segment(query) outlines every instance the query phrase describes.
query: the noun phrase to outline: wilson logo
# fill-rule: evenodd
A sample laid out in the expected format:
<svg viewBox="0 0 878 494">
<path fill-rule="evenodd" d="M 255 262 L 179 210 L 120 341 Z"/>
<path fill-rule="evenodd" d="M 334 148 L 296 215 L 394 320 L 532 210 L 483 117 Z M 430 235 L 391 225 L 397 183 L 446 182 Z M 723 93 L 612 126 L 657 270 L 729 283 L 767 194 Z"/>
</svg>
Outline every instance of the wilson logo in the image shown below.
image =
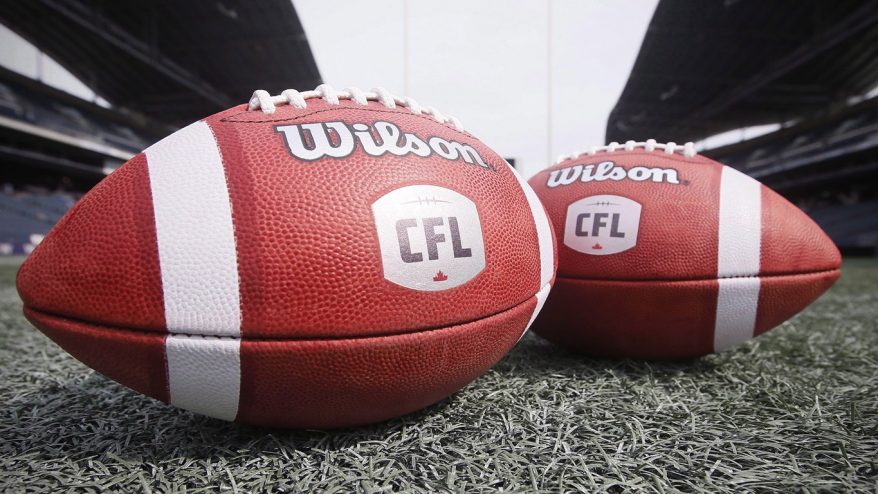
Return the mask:
<svg viewBox="0 0 878 494">
<path fill-rule="evenodd" d="M 348 124 L 338 121 L 334 122 L 276 126 L 275 130 L 283 135 L 287 148 L 292 155 L 300 160 L 311 161 L 327 157 L 343 158 L 352 154 L 359 144 L 364 152 L 372 156 L 381 156 L 388 154 L 399 156 L 412 155 L 427 157 L 435 154 L 447 160 L 460 160 L 469 164 L 491 169 L 475 149 L 471 146 L 439 137 L 420 138 L 414 134 L 402 132 L 399 127 L 389 122 L 379 121 L 370 126 L 363 123 Z"/>
<path fill-rule="evenodd" d="M 547 182 L 547 187 L 552 188 L 571 184 L 577 181 L 581 182 L 604 181 L 608 180 L 617 181 L 625 180 L 642 181 L 649 181 L 660 183 L 681 184 L 677 170 L 672 168 L 665 168 L 638 166 L 628 169 L 611 161 L 605 161 L 597 164 L 583 165 L 577 165 L 552 171 L 549 175 Z"/>
</svg>

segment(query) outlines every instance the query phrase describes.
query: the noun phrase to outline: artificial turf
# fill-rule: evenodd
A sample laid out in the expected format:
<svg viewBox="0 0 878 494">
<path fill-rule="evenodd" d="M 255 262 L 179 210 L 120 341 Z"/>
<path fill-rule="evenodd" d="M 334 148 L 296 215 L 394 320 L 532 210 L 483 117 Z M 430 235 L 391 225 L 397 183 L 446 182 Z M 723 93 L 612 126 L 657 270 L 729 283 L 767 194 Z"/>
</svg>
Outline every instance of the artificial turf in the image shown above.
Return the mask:
<svg viewBox="0 0 878 494">
<path fill-rule="evenodd" d="M 878 261 L 847 260 L 839 283 L 805 312 L 766 335 L 731 351 L 690 362 L 667 363 L 591 360 L 570 354 L 530 335 L 489 372 L 447 400 L 415 414 L 374 426 L 336 431 L 287 431 L 242 427 L 188 413 L 144 397 L 97 374 L 66 354 L 25 321 L 14 286 L 15 262 L 0 265 L 0 491 L 239 492 L 543 491 L 550 492 L 878 492 Z"/>
</svg>

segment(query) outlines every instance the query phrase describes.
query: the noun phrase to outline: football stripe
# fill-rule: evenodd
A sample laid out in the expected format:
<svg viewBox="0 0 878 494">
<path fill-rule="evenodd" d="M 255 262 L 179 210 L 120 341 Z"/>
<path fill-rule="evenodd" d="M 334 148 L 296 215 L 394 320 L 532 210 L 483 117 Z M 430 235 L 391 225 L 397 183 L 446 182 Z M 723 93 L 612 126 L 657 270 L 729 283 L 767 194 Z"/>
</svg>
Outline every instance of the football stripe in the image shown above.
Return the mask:
<svg viewBox="0 0 878 494">
<path fill-rule="evenodd" d="M 534 321 L 541 311 L 545 303 L 552 286 L 552 284 L 547 284 L 535 294 L 536 304 L 534 309 L 527 324 L 519 337 L 519 341 L 523 338 L 532 325 Z"/>
<path fill-rule="evenodd" d="M 753 337 L 759 297 L 759 282 L 761 238 L 761 183 L 730 167 L 723 167 L 720 187 L 717 268 L 719 286 L 714 334 L 714 351 L 721 351 Z"/>
<path fill-rule="evenodd" d="M 757 313 L 760 285 L 759 277 L 742 278 L 727 278 L 719 279 L 719 291 L 717 299 L 717 308 L 714 338 L 714 351 L 717 352 L 732 347 L 753 337 Z"/>
<path fill-rule="evenodd" d="M 153 204 L 167 327 L 169 332 L 229 336 L 240 336 L 240 311 L 237 260 L 230 202 L 221 155 L 211 130 L 205 122 L 196 122 L 164 139 L 146 150 Z"/>
<path fill-rule="evenodd" d="M 719 222 L 718 257 L 718 278 L 724 278 L 738 276 L 754 276 L 759 273 L 760 265 L 761 221 L 762 216 L 761 205 L 761 184 L 752 178 L 730 167 L 724 166 L 722 172 L 720 187 Z"/>
<path fill-rule="evenodd" d="M 536 229 L 540 253 L 540 287 L 536 295 L 536 305 L 527 325 L 520 336 L 519 340 L 523 337 L 539 314 L 551 289 L 556 269 L 556 251 L 554 234 L 544 207 L 532 188 L 518 173 L 512 166 L 506 163 L 518 182 L 527 200 Z"/>
<path fill-rule="evenodd" d="M 178 335 L 167 335 L 165 343 L 171 404 L 198 413 L 217 418 L 232 421 L 237 417 L 240 392 L 240 339 Z"/>
<path fill-rule="evenodd" d="M 241 319 L 237 257 L 230 201 L 220 150 L 211 130 L 205 122 L 196 122 L 164 139 L 146 150 L 162 285 L 166 328 L 170 334 L 165 341 L 170 402 L 176 406 L 219 418 L 234 420 L 238 408 L 240 385 L 240 349 Z"/>
<path fill-rule="evenodd" d="M 516 170 L 507 163 L 510 170 L 518 181 L 526 198 L 532 214 L 535 224 L 540 252 L 540 282 L 539 286 L 541 291 L 554 278 L 555 272 L 555 253 L 554 238 L 551 225 L 544 208 L 538 197 L 529 184 L 520 176 Z"/>
</svg>

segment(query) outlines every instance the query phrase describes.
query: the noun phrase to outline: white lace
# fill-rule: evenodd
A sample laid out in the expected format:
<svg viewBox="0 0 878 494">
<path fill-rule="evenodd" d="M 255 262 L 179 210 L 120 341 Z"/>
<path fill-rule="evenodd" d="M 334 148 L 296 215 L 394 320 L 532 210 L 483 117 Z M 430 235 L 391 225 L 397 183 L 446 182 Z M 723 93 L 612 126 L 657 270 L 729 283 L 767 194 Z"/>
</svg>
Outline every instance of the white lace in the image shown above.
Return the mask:
<svg viewBox="0 0 878 494">
<path fill-rule="evenodd" d="M 590 148 L 586 151 L 570 155 L 560 155 L 556 162 L 557 163 L 571 159 L 575 159 L 585 155 L 592 156 L 599 152 L 632 151 L 639 147 L 649 152 L 660 150 L 669 155 L 678 152 L 689 158 L 693 157 L 697 154 L 695 150 L 695 146 L 693 142 L 688 142 L 682 145 L 673 142 L 669 142 L 665 144 L 656 142 L 653 138 L 643 142 L 637 142 L 630 140 L 622 144 L 616 142 L 612 142 L 605 146 L 595 146 Z"/>
<path fill-rule="evenodd" d="M 408 108 L 412 113 L 419 115 L 423 114 L 431 116 L 439 123 L 452 125 L 456 129 L 462 131 L 463 127 L 459 120 L 452 116 L 446 116 L 434 108 L 422 106 L 410 97 L 399 97 L 391 94 L 383 88 L 373 88 L 370 92 L 365 92 L 356 87 L 352 87 L 339 91 L 327 84 L 322 84 L 313 90 L 301 92 L 291 89 L 283 91 L 280 95 L 272 96 L 265 90 L 256 90 L 249 101 L 248 111 L 260 109 L 266 114 L 275 113 L 277 104 L 289 104 L 300 109 L 307 108 L 307 99 L 320 98 L 332 105 L 338 105 L 340 99 L 348 99 L 365 106 L 370 101 L 376 101 L 388 108 L 394 108 L 398 105 Z"/>
</svg>

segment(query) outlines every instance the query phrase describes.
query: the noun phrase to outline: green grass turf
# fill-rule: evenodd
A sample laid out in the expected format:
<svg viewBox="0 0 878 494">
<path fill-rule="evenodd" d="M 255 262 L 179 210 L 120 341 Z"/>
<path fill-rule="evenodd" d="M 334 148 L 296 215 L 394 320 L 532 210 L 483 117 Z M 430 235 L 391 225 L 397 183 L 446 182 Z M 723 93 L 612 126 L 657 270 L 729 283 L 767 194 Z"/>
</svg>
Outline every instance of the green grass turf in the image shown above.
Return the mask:
<svg viewBox="0 0 878 494">
<path fill-rule="evenodd" d="M 668 364 L 587 360 L 560 350 L 530 335 L 491 371 L 447 400 L 418 413 L 379 425 L 333 432 L 269 430 L 236 426 L 185 412 L 141 396 L 93 372 L 64 353 L 23 319 L 13 283 L 15 265 L 0 267 L 0 490 L 162 492 L 207 490 L 297 492 L 320 491 L 469 491 L 818 492 L 878 491 L 878 262 L 854 260 L 845 263 L 842 280 L 811 308 L 773 332 L 735 350 L 691 362 Z"/>
</svg>

